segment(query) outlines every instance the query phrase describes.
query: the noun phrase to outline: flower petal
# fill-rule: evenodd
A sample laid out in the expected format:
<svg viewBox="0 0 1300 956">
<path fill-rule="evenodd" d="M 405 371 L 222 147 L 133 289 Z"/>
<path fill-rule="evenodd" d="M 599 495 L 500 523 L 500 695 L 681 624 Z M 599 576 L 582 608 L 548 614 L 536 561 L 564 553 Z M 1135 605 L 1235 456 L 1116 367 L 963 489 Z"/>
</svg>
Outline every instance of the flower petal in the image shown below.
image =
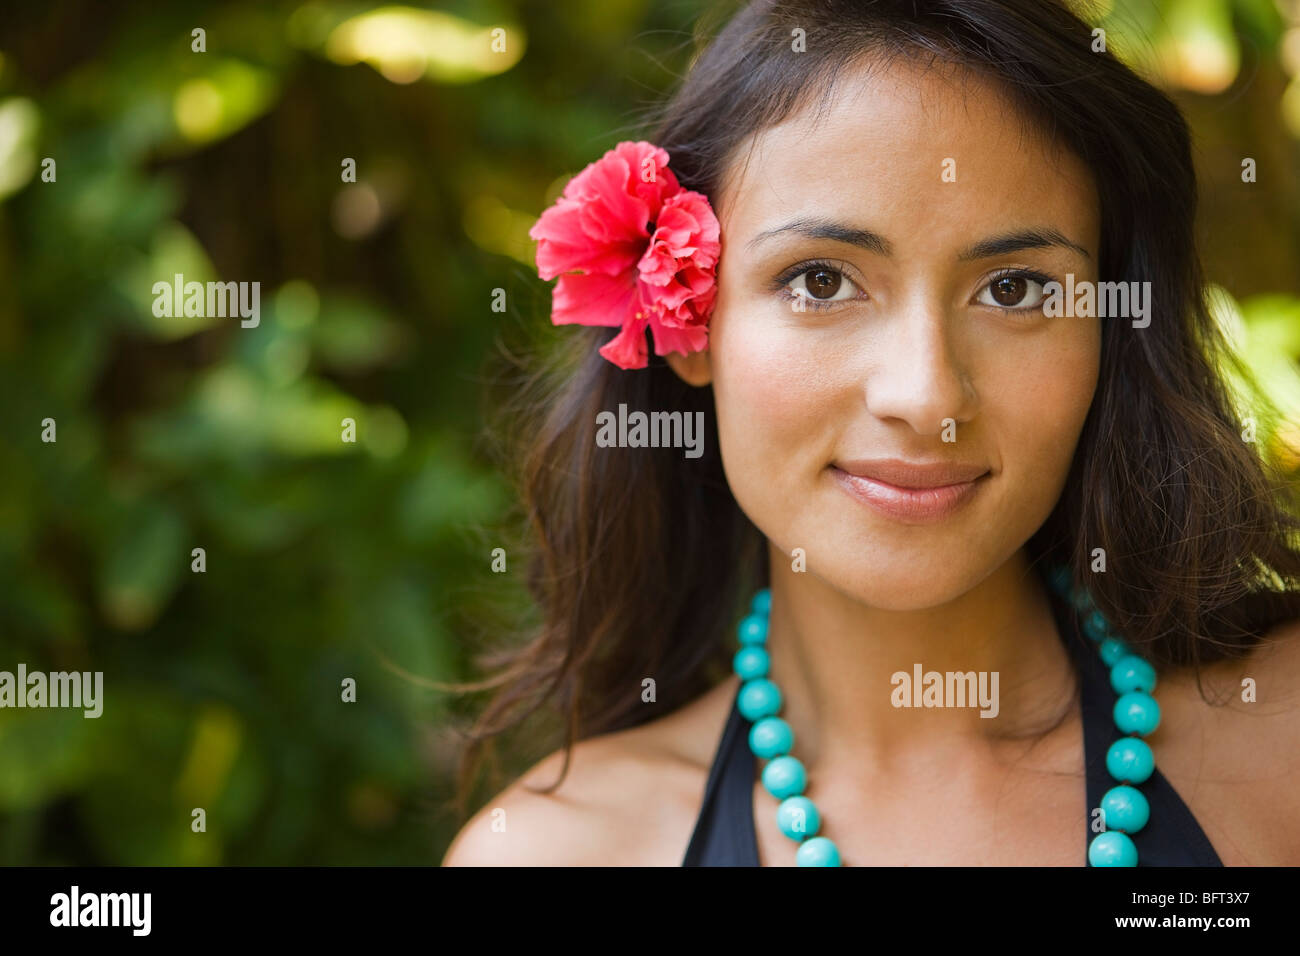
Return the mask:
<svg viewBox="0 0 1300 956">
<path fill-rule="evenodd" d="M 684 328 L 670 328 L 657 321 L 652 313 L 650 324 L 656 354 L 662 356 L 672 352 L 690 354 L 707 348 L 708 340 L 707 328 L 701 325 Z"/>
<path fill-rule="evenodd" d="M 646 319 L 635 319 L 628 322 L 617 336 L 599 350 L 599 354 L 623 369 L 645 368 L 648 355 L 645 335 Z"/>
<path fill-rule="evenodd" d="M 629 273 L 620 276 L 573 274 L 562 275 L 555 286 L 552 299 L 552 324 L 574 324 L 608 326 L 620 325 L 631 318 L 638 304 L 636 286 Z"/>
<path fill-rule="evenodd" d="M 562 199 L 556 205 L 545 211 L 529 231 L 529 236 L 539 241 L 536 257 L 540 277 L 548 280 L 563 273 L 577 270 L 615 275 L 631 267 L 642 254 L 646 239 L 635 236 L 633 241 L 614 243 L 597 242 L 584 229 L 582 208 L 578 203 Z"/>
<path fill-rule="evenodd" d="M 680 186 L 673 172 L 668 168 L 669 156 L 665 150 L 646 141 L 619 143 L 612 151 L 627 161 L 631 175 L 630 190 L 646 204 L 651 219 L 656 219 L 666 199 L 680 191 Z"/>
</svg>

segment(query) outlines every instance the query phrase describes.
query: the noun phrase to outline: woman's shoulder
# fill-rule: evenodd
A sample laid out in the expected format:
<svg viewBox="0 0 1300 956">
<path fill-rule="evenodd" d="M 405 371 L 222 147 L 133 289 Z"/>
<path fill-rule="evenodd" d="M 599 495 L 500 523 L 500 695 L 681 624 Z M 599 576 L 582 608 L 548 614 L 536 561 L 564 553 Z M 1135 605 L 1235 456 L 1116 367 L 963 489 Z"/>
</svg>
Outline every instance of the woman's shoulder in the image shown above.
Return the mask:
<svg viewBox="0 0 1300 956">
<path fill-rule="evenodd" d="M 536 792 L 555 783 L 564 768 L 565 752 L 560 748 L 539 761 L 490 801 L 462 827 L 444 857 L 443 866 L 557 866 L 680 865 L 702 801 L 708 773 L 735 691 L 735 678 L 731 678 L 673 712 L 634 727 L 576 742 L 561 784 L 549 792 Z"/>
<path fill-rule="evenodd" d="M 1300 671 L 1300 617 L 1281 622 L 1271 628 L 1250 651 L 1241 656 L 1223 659 L 1202 666 L 1199 673 L 1189 668 L 1173 672 L 1162 678 L 1165 693 L 1172 694 L 1177 707 L 1191 707 L 1200 722 L 1209 721 L 1224 728 L 1252 725 L 1271 728 L 1268 734 L 1300 741 Z"/>
<path fill-rule="evenodd" d="M 1200 678 L 1189 669 L 1164 676 L 1156 693 L 1164 713 L 1156 744 L 1158 765 L 1200 823 L 1226 865 L 1300 865 L 1300 618 L 1275 625 L 1246 657 L 1218 661 L 1202 668 Z"/>
</svg>

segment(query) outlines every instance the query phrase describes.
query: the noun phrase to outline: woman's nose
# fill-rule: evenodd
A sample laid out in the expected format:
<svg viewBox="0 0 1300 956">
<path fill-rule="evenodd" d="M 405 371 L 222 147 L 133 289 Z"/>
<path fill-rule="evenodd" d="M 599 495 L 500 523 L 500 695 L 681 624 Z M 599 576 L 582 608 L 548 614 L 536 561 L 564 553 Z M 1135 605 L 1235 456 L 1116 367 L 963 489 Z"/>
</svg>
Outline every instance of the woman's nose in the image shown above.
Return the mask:
<svg viewBox="0 0 1300 956">
<path fill-rule="evenodd" d="M 977 404 L 977 396 L 952 336 L 951 323 L 941 307 L 913 306 L 884 324 L 871 346 L 870 370 L 863 382 L 868 410 L 879 419 L 904 422 L 920 435 L 939 435 L 946 438 L 955 428 L 973 417 Z"/>
</svg>

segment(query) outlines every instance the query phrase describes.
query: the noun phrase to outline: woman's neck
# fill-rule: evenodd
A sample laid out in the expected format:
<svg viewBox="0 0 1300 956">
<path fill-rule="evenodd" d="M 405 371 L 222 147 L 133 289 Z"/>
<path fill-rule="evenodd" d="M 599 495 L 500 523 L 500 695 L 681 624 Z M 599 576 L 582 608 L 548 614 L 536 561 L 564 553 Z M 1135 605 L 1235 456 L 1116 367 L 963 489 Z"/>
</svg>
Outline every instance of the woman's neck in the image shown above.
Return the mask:
<svg viewBox="0 0 1300 956">
<path fill-rule="evenodd" d="M 1008 738 L 1031 738 L 1057 725 L 1071 702 L 1074 677 L 1068 652 L 1059 639 L 1046 591 L 1020 551 L 972 590 L 944 605 L 913 611 L 893 611 L 865 606 L 810 573 L 793 572 L 781 552 L 772 551 L 772 604 L 768 642 L 772 677 L 783 693 L 782 715 L 795 730 L 798 757 L 811 769 L 820 757 L 848 752 L 886 768 L 915 755 L 983 745 L 993 749 Z"/>
</svg>

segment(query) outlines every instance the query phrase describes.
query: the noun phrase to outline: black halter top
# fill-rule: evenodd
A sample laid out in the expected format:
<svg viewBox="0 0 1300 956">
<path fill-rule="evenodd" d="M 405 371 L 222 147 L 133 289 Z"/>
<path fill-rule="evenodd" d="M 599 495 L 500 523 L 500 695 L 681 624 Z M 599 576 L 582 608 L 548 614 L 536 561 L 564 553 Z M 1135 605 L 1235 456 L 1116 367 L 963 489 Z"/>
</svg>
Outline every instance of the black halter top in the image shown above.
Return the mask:
<svg viewBox="0 0 1300 956">
<path fill-rule="evenodd" d="M 752 723 L 739 714 L 734 701 L 707 780 L 703 801 L 682 866 L 760 866 L 753 813 L 753 789 L 758 761 L 749 749 L 748 734 Z M 1079 672 L 1088 808 L 1098 807 L 1105 792 L 1116 784 L 1105 768 L 1105 757 L 1110 744 L 1121 736 L 1111 716 L 1115 698 L 1105 666 L 1091 641 L 1083 636 L 1077 613 L 1054 592 L 1050 596 L 1059 634 L 1069 650 Z M 1193 815 L 1157 767 L 1149 780 L 1139 786 L 1150 804 L 1150 818 L 1145 828 L 1131 836 L 1138 851 L 1138 866 L 1222 866 L 1219 857 Z M 1089 827 L 1091 813 L 1080 824 L 1080 852 L 1087 866 L 1087 847 L 1093 835 Z"/>
</svg>

